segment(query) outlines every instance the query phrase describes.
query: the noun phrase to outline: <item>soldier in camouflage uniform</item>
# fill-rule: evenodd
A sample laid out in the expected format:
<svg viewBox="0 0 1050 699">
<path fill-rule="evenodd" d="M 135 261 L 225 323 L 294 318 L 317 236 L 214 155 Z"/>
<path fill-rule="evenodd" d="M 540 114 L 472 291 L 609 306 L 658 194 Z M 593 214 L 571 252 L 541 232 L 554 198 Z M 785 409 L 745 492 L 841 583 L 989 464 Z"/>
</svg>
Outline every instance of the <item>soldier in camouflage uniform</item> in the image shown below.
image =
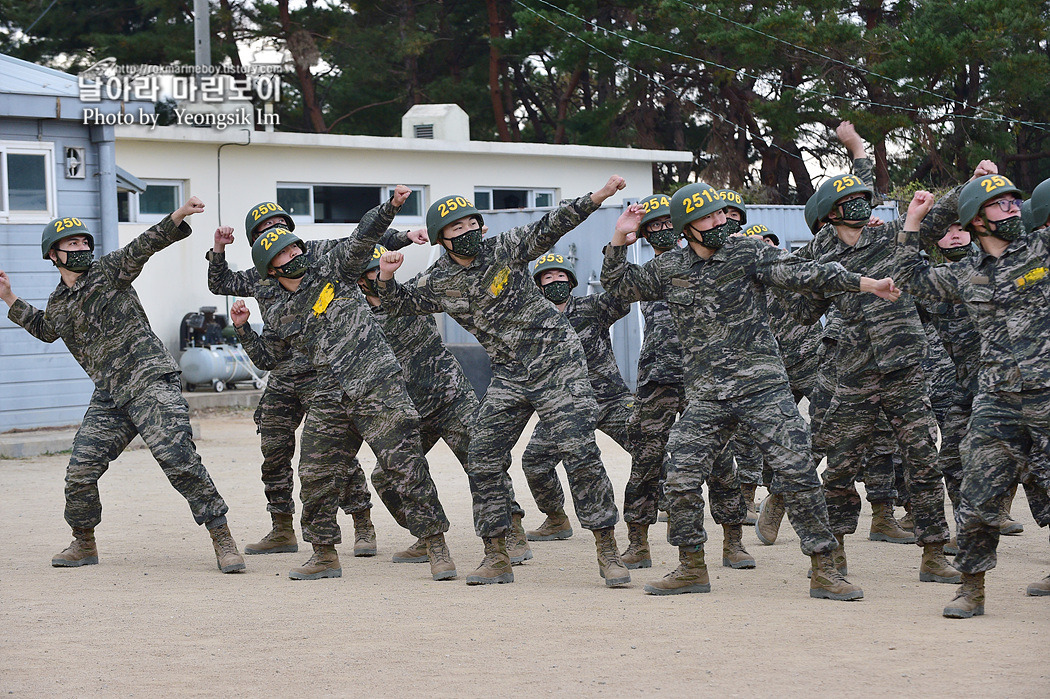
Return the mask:
<svg viewBox="0 0 1050 699">
<path fill-rule="evenodd" d="M 402 286 L 391 278 L 400 262 L 396 253 L 387 253 L 381 263 L 378 285 L 383 306 L 393 314 L 429 314 L 444 311 L 477 338 L 489 355 L 494 375 L 479 409 L 469 449 L 475 528 L 484 541 L 485 555 L 479 568 L 467 578 L 468 585 L 513 582 L 505 540 L 511 529 L 512 499 L 505 476 L 511 463 L 510 450 L 535 410 L 548 426 L 565 466 L 580 523 L 595 533 L 600 573 L 610 587 L 631 581 L 615 546 L 614 527 L 618 517 L 612 489 L 593 436 L 598 408 L 588 379 L 585 353 L 569 321 L 542 294 L 529 274 L 528 263 L 548 251 L 557 241 L 626 184 L 614 175 L 602 189 L 564 204 L 537 221 L 483 241 L 482 218 L 475 207 L 462 196 L 447 196 L 433 203 L 428 212 L 427 225 L 432 244 L 440 244 L 447 253 L 422 274 Z"/>
<path fill-rule="evenodd" d="M 601 279 L 607 291 L 630 300 L 666 298 L 683 347 L 688 407 L 670 434 L 665 487 L 669 505 L 670 543 L 679 547 L 680 567 L 645 588 L 651 594 L 679 594 L 711 590 L 703 552 L 704 541 L 702 485 L 714 460 L 737 428 L 748 429 L 774 471 L 772 490 L 785 493 L 788 512 L 813 567 L 810 593 L 812 597 L 842 600 L 860 599 L 864 593 L 833 568 L 831 553 L 837 543 L 827 524 L 826 508 L 809 445 L 809 432 L 790 394 L 787 377 L 767 316 L 765 286 L 777 286 L 818 294 L 871 290 L 892 298 L 897 292 L 889 278 L 880 282 L 848 272 L 837 265 L 819 265 L 802 260 L 752 238 L 728 238 L 723 202 L 714 188 L 701 183 L 684 186 L 671 199 L 670 206 L 675 232 L 685 237 L 689 247 L 670 250 L 641 267 L 626 263 L 626 246 L 635 240 L 631 226 L 618 224 L 611 245 L 607 246 Z M 742 356 L 736 349 L 749 346 L 751 352 Z M 643 209 L 631 206 L 640 221 Z"/>
<path fill-rule="evenodd" d="M 443 537 L 449 526 L 421 450 L 418 415 L 406 391 L 400 368 L 356 282 L 372 253 L 375 244 L 411 191 L 398 185 L 391 200 L 367 213 L 352 235 L 315 260 L 305 251 L 306 246 L 290 231 L 279 227 L 270 229 L 253 243 L 253 260 L 261 276 L 274 277 L 273 298 L 263 309 L 266 325 L 261 339 L 247 324 L 248 310 L 240 300 L 231 309 L 231 317 L 244 347 L 256 365 L 271 369 L 292 350 L 307 356 L 317 373 L 302 389 L 308 407 L 302 435 L 300 466 L 303 537 L 313 544 L 314 553 L 307 563 L 289 573 L 291 579 L 314 579 L 342 576 L 336 548 L 341 536 L 336 514 L 345 489 L 348 434 L 355 425 L 376 455 L 385 477 L 374 482 L 381 498 L 415 537 L 424 538 L 434 580 L 453 579 L 457 574 Z"/>
<path fill-rule="evenodd" d="M 962 585 L 942 613 L 949 618 L 967 618 L 984 613 L 984 573 L 995 567 L 1001 506 L 1012 486 L 1019 482 L 1044 490 L 1048 481 L 1046 464 L 1050 451 L 1050 347 L 1045 333 L 1050 326 L 1050 228 L 1026 233 L 1020 215 L 1020 191 L 990 163 L 982 162 L 974 178 L 958 192 L 958 220 L 977 238 L 981 251 L 957 263 L 929 266 L 920 255 L 923 240 L 938 239 L 954 216 L 936 207 L 931 194 L 919 191 L 912 203 L 896 257 L 901 281 L 916 295 L 936 301 L 963 303 L 980 336 L 980 361 L 969 429 L 961 447 L 962 477 L 957 513 L 959 552 L 954 563 L 963 575 Z M 1029 587 L 1030 594 L 1050 593 L 1050 577 Z M 916 219 L 933 219 L 933 234 L 921 235 Z M 1041 526 L 1050 523 L 1050 512 L 1035 513 Z"/>
<path fill-rule="evenodd" d="M 625 492 L 624 518 L 629 528 L 629 547 L 621 554 L 628 568 L 652 567 L 647 528 L 656 521 L 660 484 L 663 478 L 666 446 L 677 416 L 684 413 L 687 404 L 682 361 L 682 349 L 666 300 L 642 300 L 640 305 L 645 323 L 645 333 L 638 363 L 638 388 L 632 425 L 636 445 L 631 474 Z M 734 472 L 734 437 L 716 458 L 711 471 L 708 487 L 712 516 L 723 528 L 723 566 L 739 569 L 755 568 L 755 560 L 745 549 L 742 540 L 742 525 L 747 516 L 745 498 L 740 495 L 742 488 Z M 639 202 L 644 214 L 638 226 L 638 236 L 647 238 L 657 257 L 677 246 L 680 236 L 675 232 L 670 213 L 670 197 L 657 193 Z M 740 453 L 757 453 L 757 449 L 747 448 Z"/>
<path fill-rule="evenodd" d="M 193 444 L 187 403 L 182 396 L 178 368 L 151 327 L 132 284 L 151 256 L 192 233 L 184 218 L 205 209 L 200 200 L 192 196 L 184 205 L 120 249 L 93 261 L 94 238 L 78 218 L 61 218 L 48 223 L 42 235 L 42 254 L 60 269 L 61 281 L 42 312 L 13 294 L 7 275 L 0 269 L 0 296 L 10 307 L 8 318 L 48 344 L 60 338 L 96 386 L 74 442 L 66 473 L 65 518 L 75 536 L 71 545 L 52 559 L 53 567 L 75 567 L 99 563 L 94 530 L 101 520 L 102 509 L 97 481 L 137 434 L 142 437 L 173 486 L 186 498 L 196 523 L 206 525 L 212 539 L 218 567 L 224 574 L 246 569 L 226 522 L 227 505 L 218 493 Z"/>
<path fill-rule="evenodd" d="M 260 541 L 245 547 L 246 554 L 263 554 L 299 551 L 292 523 L 294 512 L 292 457 L 295 449 L 295 432 L 305 416 L 305 396 L 302 389 L 313 381 L 317 372 L 304 355 L 292 352 L 269 373 L 267 384 L 254 415 L 263 455 L 262 480 L 273 524 L 272 530 Z M 274 300 L 275 285 L 263 279 L 255 269 L 233 272 L 226 263 L 225 247 L 234 241 L 232 227 L 216 229 L 213 248 L 205 255 L 209 262 L 208 279 L 209 290 L 214 294 L 256 298 L 262 308 Z M 371 501 L 365 477 L 356 456 L 362 439 L 354 427 L 348 434 L 347 490 L 340 506 L 353 517 L 355 529 L 354 556 L 372 556 L 377 553 L 375 530 L 370 518 Z M 245 230 L 250 245 L 258 236 L 277 225 L 294 232 L 294 220 L 275 202 L 263 202 L 250 209 L 245 218 Z M 318 258 L 334 247 L 337 241 L 323 240 L 306 242 L 307 253 Z M 410 235 L 392 229 L 384 235 L 384 242 L 402 241 L 407 245 Z"/>
<path fill-rule="evenodd" d="M 944 492 L 937 463 L 936 427 L 921 365 L 926 353 L 926 337 L 912 297 L 905 295 L 894 304 L 861 297 L 843 297 L 813 302 L 799 296 L 799 303 L 810 305 L 809 322 L 813 322 L 834 303 L 844 320 L 836 361 L 837 385 L 819 429 L 828 433 L 828 467 L 823 476 L 832 528 L 840 539 L 856 530 L 861 505 L 854 485 L 880 412 L 886 415 L 897 438 L 911 491 L 916 543 L 923 548 L 919 581 L 950 583 L 959 581 L 959 574 L 944 558 L 943 547 L 950 537 L 944 515 Z M 823 182 L 815 195 L 817 219 L 826 219 L 836 231 L 829 244 L 819 243 L 798 253 L 824 262 L 837 261 L 852 270 L 863 270 L 869 274 L 891 274 L 895 240 L 904 222 L 900 220 L 880 226 L 870 226 L 872 190 L 855 175 L 842 175 Z M 844 544 L 841 559 L 845 565 Z"/>
<path fill-rule="evenodd" d="M 375 281 L 378 275 L 381 256 L 389 250 L 378 244 L 358 283 L 382 328 L 387 341 L 401 365 L 408 393 L 421 417 L 420 432 L 423 454 L 428 453 L 438 439 L 443 439 L 462 465 L 469 478 L 470 472 L 468 466 L 470 435 L 479 403 L 473 389 L 460 364 L 443 343 L 433 315 L 417 315 L 399 316 L 388 313 L 381 305 Z M 533 558 L 522 530 L 507 544 L 512 565 Z M 426 542 L 419 540 L 405 550 L 395 554 L 392 561 L 406 563 L 427 561 Z M 373 473 L 373 482 L 389 480 L 380 463 Z M 512 514 L 519 526 L 524 511 L 513 501 Z M 399 522 L 405 517 L 392 509 L 399 504 L 395 501 L 389 504 Z M 394 240 L 391 248 L 395 251 L 406 244 Z M 507 485 L 513 497 L 513 488 L 507 475 Z"/>
</svg>

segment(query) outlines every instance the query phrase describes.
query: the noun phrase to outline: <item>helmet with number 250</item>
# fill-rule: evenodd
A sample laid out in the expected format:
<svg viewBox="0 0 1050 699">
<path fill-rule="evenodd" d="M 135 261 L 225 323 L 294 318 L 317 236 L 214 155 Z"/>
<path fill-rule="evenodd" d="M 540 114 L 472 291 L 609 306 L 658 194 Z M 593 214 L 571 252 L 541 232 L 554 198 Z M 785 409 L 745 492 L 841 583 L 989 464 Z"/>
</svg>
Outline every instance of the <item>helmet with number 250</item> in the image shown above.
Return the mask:
<svg viewBox="0 0 1050 699">
<path fill-rule="evenodd" d="M 429 240 L 431 245 L 439 244 L 441 230 L 447 225 L 467 216 L 473 216 L 478 219 L 479 226 L 484 226 L 483 218 L 472 202 L 459 195 L 450 195 L 435 202 L 429 207 L 426 218 L 426 223 Z"/>
<path fill-rule="evenodd" d="M 977 216 L 985 202 L 1003 194 L 1014 193 L 1019 197 L 1023 196 L 1020 190 L 1006 176 L 996 175 L 988 175 L 972 180 L 965 184 L 959 194 L 958 201 L 959 220 L 964 229 L 973 233 L 972 222 Z"/>
<path fill-rule="evenodd" d="M 274 202 L 267 201 L 258 204 L 250 209 L 245 218 L 245 229 L 249 242 L 253 244 L 258 234 L 256 230 L 262 223 L 277 217 L 282 217 L 286 223 L 281 227 L 294 232 L 295 224 L 291 216 L 278 204 Z"/>
</svg>

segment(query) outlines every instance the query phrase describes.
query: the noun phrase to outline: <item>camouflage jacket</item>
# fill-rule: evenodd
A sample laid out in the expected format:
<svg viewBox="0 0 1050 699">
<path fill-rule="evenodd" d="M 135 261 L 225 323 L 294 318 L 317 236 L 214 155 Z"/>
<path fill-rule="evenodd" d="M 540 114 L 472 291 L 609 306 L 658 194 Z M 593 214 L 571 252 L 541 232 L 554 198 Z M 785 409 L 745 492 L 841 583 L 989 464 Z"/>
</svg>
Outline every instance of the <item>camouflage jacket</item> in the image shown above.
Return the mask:
<svg viewBox="0 0 1050 699">
<path fill-rule="evenodd" d="M 44 312 L 19 299 L 10 308 L 8 317 L 40 340 L 50 343 L 61 338 L 72 355 L 83 368 L 99 390 L 108 394 L 117 405 L 124 405 L 144 392 L 147 385 L 161 375 L 179 371 L 178 366 L 152 330 L 137 294 L 131 285 L 141 272 L 145 263 L 153 254 L 190 235 L 192 229 L 184 222 L 176 228 L 169 215 L 123 247 L 94 261 L 70 288 L 61 282 L 49 298 Z"/>
<path fill-rule="evenodd" d="M 233 272 L 229 267 L 224 253 L 219 253 L 209 250 L 205 257 L 209 261 L 208 276 L 208 287 L 212 294 L 255 298 L 265 318 L 266 307 L 276 299 L 273 280 L 262 280 L 254 267 L 248 270 Z M 271 373 L 287 376 L 300 375 L 315 370 L 308 357 L 290 348 L 289 355 L 275 366 Z M 380 244 L 390 249 L 397 250 L 410 244 L 407 234 L 390 228 L 380 240 Z M 332 240 L 305 241 L 307 252 L 315 261 L 331 250 L 340 240 Z"/>
<path fill-rule="evenodd" d="M 434 316 L 391 316 L 380 307 L 372 307 L 372 311 L 382 327 L 386 340 L 400 363 L 408 392 L 421 417 L 425 418 L 433 414 L 465 392 L 473 392 L 472 387 L 460 364 L 443 343 Z"/>
<path fill-rule="evenodd" d="M 898 271 L 896 283 L 919 297 L 935 301 L 963 304 L 980 336 L 978 386 L 980 392 L 1042 390 L 1050 387 L 1050 243 L 1050 227 L 1019 236 L 998 259 L 982 250 L 959 262 L 931 266 L 920 257 L 921 233 L 907 232 L 897 254 Z"/>
<path fill-rule="evenodd" d="M 766 286 L 834 293 L 859 290 L 860 274 L 849 273 L 840 266 L 815 264 L 751 238 L 732 238 L 706 261 L 688 247 L 669 250 L 642 266 L 626 263 L 626 246 L 606 246 L 601 281 L 606 290 L 630 301 L 666 298 L 682 344 L 686 392 L 690 399 L 723 400 L 748 395 L 768 388 L 788 385 L 788 378 L 768 317 Z"/>
<path fill-rule="evenodd" d="M 972 395 L 976 393 L 980 361 L 980 336 L 963 303 L 919 299 L 920 308 L 927 316 L 945 350 L 955 366 L 956 383 L 966 393 Z"/>
<path fill-rule="evenodd" d="M 792 313 L 805 324 L 812 324 L 833 303 L 842 315 L 843 326 L 838 338 L 837 367 L 840 377 L 870 371 L 886 373 L 921 364 L 927 351 L 925 334 L 915 306 L 915 300 L 905 293 L 894 303 L 872 295 L 841 295 L 822 300 L 802 296 L 796 297 Z M 897 266 L 894 257 L 898 236 L 903 229 L 904 218 L 880 226 L 868 226 L 863 229 L 856 244 L 852 246 L 844 244 L 830 226 L 823 228 L 812 241 L 795 254 L 821 262 L 838 262 L 848 269 L 874 278 L 893 277 Z"/>
<path fill-rule="evenodd" d="M 316 371 L 330 371 L 352 401 L 365 394 L 382 379 L 401 370 L 379 324 L 356 283 L 372 254 L 374 246 L 397 211 L 388 201 L 365 214 L 358 228 L 324 255 L 313 260 L 295 292 L 289 292 L 277 282 L 261 281 L 261 287 L 269 284 L 272 295 L 266 300 L 263 315 L 265 326 L 261 337 L 246 323 L 236 330 L 249 357 L 261 368 L 272 369 L 293 350 L 308 359 Z"/>
<path fill-rule="evenodd" d="M 545 214 L 540 220 L 483 240 L 481 251 L 468 266 L 462 266 L 445 254 L 427 270 L 403 285 L 394 280 L 379 284 L 382 304 L 391 313 L 397 315 L 421 315 L 445 312 L 479 340 L 489 356 L 494 376 L 513 381 L 545 383 L 554 375 L 567 382 L 586 379 L 586 359 L 580 341 L 567 318 L 546 299 L 532 277 L 528 263 L 549 250 L 558 240 L 598 208 L 588 194 Z"/>
<path fill-rule="evenodd" d="M 821 341 L 822 329 L 819 323 L 808 325 L 798 322 L 785 308 L 779 294 L 775 294 L 772 289 L 767 289 L 767 306 L 772 330 L 778 344 L 785 366 L 789 368 L 801 363 L 806 357 L 815 354 Z"/>
<path fill-rule="evenodd" d="M 663 299 L 653 301 L 641 301 L 640 306 L 645 324 L 643 341 L 639 356 L 637 385 L 649 383 L 664 385 L 673 385 L 682 384 L 684 377 L 682 358 L 682 347 L 667 303 Z"/>
<path fill-rule="evenodd" d="M 564 312 L 580 340 L 585 352 L 590 382 L 596 398 L 600 402 L 616 398 L 630 393 L 619 370 L 613 349 L 610 328 L 618 320 L 626 316 L 630 309 L 630 304 L 606 293 L 584 296 L 570 296 Z"/>
</svg>

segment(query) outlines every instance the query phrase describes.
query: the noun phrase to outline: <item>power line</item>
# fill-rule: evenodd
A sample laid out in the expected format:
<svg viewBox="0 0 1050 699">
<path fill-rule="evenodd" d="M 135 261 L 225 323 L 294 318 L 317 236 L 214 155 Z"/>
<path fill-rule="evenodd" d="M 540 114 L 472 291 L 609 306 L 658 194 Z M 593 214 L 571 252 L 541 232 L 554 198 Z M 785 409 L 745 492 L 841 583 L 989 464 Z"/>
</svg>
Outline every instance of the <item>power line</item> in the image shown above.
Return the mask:
<svg viewBox="0 0 1050 699">
<path fill-rule="evenodd" d="M 526 10 L 554 27 L 600 54 L 612 60 L 614 64 L 619 65 L 649 81 L 658 87 L 673 94 L 723 122 L 742 130 L 754 139 L 765 143 L 765 138 L 751 131 L 746 127 L 729 121 L 726 117 L 711 110 L 700 103 L 678 94 L 675 90 L 627 64 L 623 61 L 590 43 L 571 31 L 559 25 L 532 8 L 525 5 L 519 0 L 519 4 Z M 803 160 L 800 156 L 777 145 L 771 141 L 769 145 L 788 156 L 799 160 Z"/>
<path fill-rule="evenodd" d="M 850 97 L 774 82 L 765 76 L 753 74 L 741 69 L 734 68 L 712 61 L 648 43 L 598 25 L 595 21 L 586 19 L 554 5 L 546 0 L 536 0 L 548 7 L 603 32 L 617 37 L 625 41 L 669 54 L 684 59 L 701 63 L 733 73 L 778 85 L 783 88 L 824 98 L 845 101 L 851 103 L 913 113 L 917 115 L 922 114 L 921 109 L 877 102 L 856 97 Z M 955 117 L 997 123 L 1005 120 L 1012 123 L 1021 123 L 1043 130 L 1044 124 L 1016 120 L 1003 116 L 994 119 L 965 115 L 954 115 Z M 519 4 L 535 14 L 540 15 L 519 0 Z M 567 31 L 548 19 L 543 18 L 558 28 Z M 803 47 L 796 47 L 806 51 Z M 691 7 L 688 3 L 683 3 Z"/>
<path fill-rule="evenodd" d="M 773 40 L 812 55 L 865 74 L 897 84 L 897 79 L 876 72 L 859 65 L 846 62 L 793 43 L 787 40 L 723 16 L 702 6 L 695 5 L 685 0 L 676 0 L 681 4 L 740 28 Z M 1004 121 L 1031 126 L 1041 130 L 1050 123 L 1042 122 L 1031 122 L 1012 118 L 984 108 L 977 105 L 971 105 L 947 96 L 909 84 L 907 89 L 935 97 L 943 101 L 969 108 L 994 116 L 997 119 L 983 119 L 987 121 Z M 967 115 L 952 115 L 958 117 L 976 119 Z"/>
</svg>

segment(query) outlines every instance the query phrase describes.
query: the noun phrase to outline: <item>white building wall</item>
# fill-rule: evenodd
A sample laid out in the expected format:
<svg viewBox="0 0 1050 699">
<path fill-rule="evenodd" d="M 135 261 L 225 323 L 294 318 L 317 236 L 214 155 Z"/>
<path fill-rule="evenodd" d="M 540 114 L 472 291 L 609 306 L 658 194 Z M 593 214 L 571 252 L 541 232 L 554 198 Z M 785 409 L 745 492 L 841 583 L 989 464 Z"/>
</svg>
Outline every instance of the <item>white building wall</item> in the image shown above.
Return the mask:
<svg viewBox="0 0 1050 699">
<path fill-rule="evenodd" d="M 554 189 L 558 199 L 576 197 L 601 187 L 612 173 L 626 178 L 627 188 L 611 202 L 644 197 L 651 193 L 652 163 L 689 161 L 689 154 L 625 149 L 476 142 L 428 141 L 412 139 L 252 132 L 250 146 L 227 145 L 221 149 L 221 184 L 219 180 L 219 148 L 225 143 L 245 143 L 248 131 L 161 127 L 151 132 L 142 126 L 117 131 L 117 164 L 142 179 L 182 179 L 185 197 L 196 195 L 206 203 L 206 211 L 189 219 L 194 235 L 155 256 L 135 285 L 154 329 L 177 357 L 178 326 L 184 314 L 206 304 L 225 309 L 232 300 L 212 295 L 207 289 L 205 252 L 211 247 L 214 230 L 221 224 L 235 227 L 236 243 L 227 249 L 229 263 L 236 269 L 248 269 L 252 263 L 243 227 L 245 213 L 258 202 L 276 199 L 276 183 L 388 185 L 401 184 L 424 187 L 424 208 L 446 194 L 462 194 L 472 199 L 475 186 Z M 341 237 L 353 230 L 353 224 L 298 225 L 295 232 L 305 239 Z M 425 268 L 435 250 L 429 246 L 414 247 L 406 254 L 405 278 Z M 120 224 L 121 245 L 126 243 L 151 223 Z M 394 220 L 398 229 L 424 227 L 422 218 Z M 253 304 L 253 322 L 260 320 Z"/>
</svg>

